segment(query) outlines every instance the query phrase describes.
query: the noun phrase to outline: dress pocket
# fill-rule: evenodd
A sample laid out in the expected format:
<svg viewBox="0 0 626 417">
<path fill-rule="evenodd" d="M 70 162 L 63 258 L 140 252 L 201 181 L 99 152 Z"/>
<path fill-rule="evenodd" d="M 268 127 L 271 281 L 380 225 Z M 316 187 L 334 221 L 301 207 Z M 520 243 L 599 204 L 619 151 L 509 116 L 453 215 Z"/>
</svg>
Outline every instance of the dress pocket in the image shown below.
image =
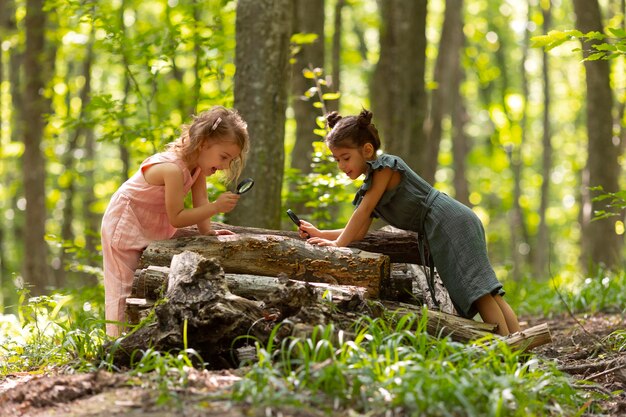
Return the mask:
<svg viewBox="0 0 626 417">
<path fill-rule="evenodd" d="M 112 241 L 112 245 L 123 250 L 143 250 L 149 243 L 145 237 L 143 229 L 140 222 L 134 212 L 130 201 L 127 200 L 121 211 L 120 216 L 113 233 Z"/>
</svg>

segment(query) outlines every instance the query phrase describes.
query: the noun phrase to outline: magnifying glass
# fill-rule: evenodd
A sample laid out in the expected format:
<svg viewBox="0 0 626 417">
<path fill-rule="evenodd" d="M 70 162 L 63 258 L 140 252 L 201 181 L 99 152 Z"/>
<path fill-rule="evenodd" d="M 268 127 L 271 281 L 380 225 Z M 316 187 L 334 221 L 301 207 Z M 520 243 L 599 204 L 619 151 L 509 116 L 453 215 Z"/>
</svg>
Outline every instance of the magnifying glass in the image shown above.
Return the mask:
<svg viewBox="0 0 626 417">
<path fill-rule="evenodd" d="M 288 209 L 287 212 L 287 214 L 294 224 L 296 224 L 296 226 L 300 227 L 300 220 L 298 216 L 290 209 Z M 310 238 L 309 232 L 308 234 L 305 230 L 304 232 L 308 239 L 309 236 Z"/>
<path fill-rule="evenodd" d="M 248 191 L 252 188 L 254 184 L 254 180 L 251 178 L 246 178 L 239 183 L 236 188 L 236 194 L 242 194 Z"/>
</svg>

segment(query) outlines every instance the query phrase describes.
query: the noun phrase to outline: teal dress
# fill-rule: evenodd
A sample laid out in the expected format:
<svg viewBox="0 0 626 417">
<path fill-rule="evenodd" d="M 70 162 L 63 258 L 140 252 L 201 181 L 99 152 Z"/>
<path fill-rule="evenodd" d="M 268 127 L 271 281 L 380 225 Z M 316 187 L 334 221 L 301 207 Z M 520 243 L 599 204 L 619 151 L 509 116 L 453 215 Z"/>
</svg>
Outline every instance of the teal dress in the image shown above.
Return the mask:
<svg viewBox="0 0 626 417">
<path fill-rule="evenodd" d="M 502 285 L 498 280 L 488 258 L 484 228 L 479 218 L 471 209 L 445 194 L 438 191 L 417 174 L 400 157 L 384 154 L 375 160 L 367 162 L 368 170 L 363 184 L 357 192 L 353 202 L 357 208 L 372 183 L 373 172 L 387 167 L 402 174 L 400 183 L 392 189 L 385 191 L 374 210 L 373 216 L 381 218 L 391 225 L 400 229 L 413 231 L 425 237 L 429 253 L 457 311 L 464 317 L 473 318 L 478 311 L 473 305 L 474 301 L 487 294 L 504 294 Z"/>
</svg>

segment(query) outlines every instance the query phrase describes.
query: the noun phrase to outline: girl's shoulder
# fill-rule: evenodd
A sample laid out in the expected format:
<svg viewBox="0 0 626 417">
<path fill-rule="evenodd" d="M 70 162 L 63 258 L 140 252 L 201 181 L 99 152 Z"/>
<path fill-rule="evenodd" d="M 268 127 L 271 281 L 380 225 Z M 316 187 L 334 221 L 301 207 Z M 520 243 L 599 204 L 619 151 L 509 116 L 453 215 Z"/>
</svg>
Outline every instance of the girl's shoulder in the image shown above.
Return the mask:
<svg viewBox="0 0 626 417">
<path fill-rule="evenodd" d="M 384 168 L 390 168 L 395 171 L 399 171 L 404 172 L 406 169 L 406 165 L 403 160 L 399 157 L 394 155 L 388 154 L 380 154 L 376 159 L 371 161 L 366 161 L 372 171 L 380 170 Z"/>
<path fill-rule="evenodd" d="M 165 151 L 163 152 L 157 153 L 145 159 L 141 164 L 142 169 L 156 164 L 165 163 L 174 163 L 180 167 L 184 167 L 184 162 L 175 152 L 169 151 Z"/>
</svg>

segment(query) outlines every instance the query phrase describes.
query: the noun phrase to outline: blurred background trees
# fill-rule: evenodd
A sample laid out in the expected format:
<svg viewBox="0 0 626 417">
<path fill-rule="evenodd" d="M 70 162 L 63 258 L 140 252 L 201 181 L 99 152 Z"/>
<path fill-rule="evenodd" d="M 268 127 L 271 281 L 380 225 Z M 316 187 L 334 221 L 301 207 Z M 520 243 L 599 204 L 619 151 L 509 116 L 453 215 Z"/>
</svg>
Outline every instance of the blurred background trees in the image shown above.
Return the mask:
<svg viewBox="0 0 626 417">
<path fill-rule="evenodd" d="M 623 39 L 625 0 L 389 0 L 247 1 L 205 0 L 81 2 L 50 0 L 1 0 L 0 5 L 0 279 L 2 309 L 16 303 L 16 289 L 25 284 L 34 295 L 53 289 L 100 285 L 99 221 L 113 191 L 150 155 L 175 138 L 192 115 L 217 104 L 238 108 L 248 122 L 253 146 L 245 175 L 254 176 L 256 185 L 226 221 L 270 228 L 291 228 L 284 213 L 287 205 L 325 227 L 341 227 L 351 212 L 350 200 L 357 186 L 338 173 L 319 142 L 324 127 L 316 119 L 329 109 L 352 115 L 364 107 L 372 109 L 383 140 L 383 148 L 406 159 L 425 178 L 473 208 L 485 223 L 492 262 L 502 280 L 519 280 L 530 276 L 539 282 L 557 274 L 563 281 L 574 280 L 597 266 L 624 268 L 624 213 L 594 221 L 594 212 L 615 211 L 593 186 L 614 193 L 624 189 L 626 75 L 623 51 L 606 60 L 594 57 L 593 41 L 610 45 Z M 565 42 L 548 52 L 530 45 L 533 37 L 576 28 L 582 32 L 615 30 L 614 38 Z M 207 185 L 212 198 L 228 187 L 216 178 Z"/>
</svg>

